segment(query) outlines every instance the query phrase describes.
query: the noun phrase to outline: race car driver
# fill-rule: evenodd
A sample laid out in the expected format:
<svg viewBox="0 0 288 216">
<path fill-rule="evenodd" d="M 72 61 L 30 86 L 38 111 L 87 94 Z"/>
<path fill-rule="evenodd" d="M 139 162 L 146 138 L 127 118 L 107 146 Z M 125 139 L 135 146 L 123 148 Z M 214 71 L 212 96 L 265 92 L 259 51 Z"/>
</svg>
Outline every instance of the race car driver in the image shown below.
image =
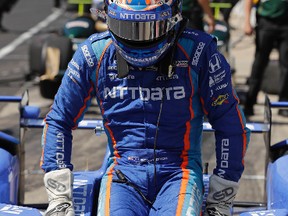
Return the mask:
<svg viewBox="0 0 288 216">
<path fill-rule="evenodd" d="M 217 164 L 210 179 L 210 189 L 204 215 L 231 215 L 231 207 L 239 186 L 238 182 L 244 169 L 244 156 L 248 145 L 250 133 L 248 129 L 236 94 L 232 86 L 230 68 L 226 60 L 217 50 L 216 39 L 205 33 L 185 27 L 185 20 L 181 15 L 181 1 L 177 0 L 162 1 L 158 0 L 143 0 L 119 1 L 108 0 L 105 7 L 109 30 L 102 33 L 94 34 L 81 44 L 70 62 L 50 111 L 46 117 L 42 140 L 43 150 L 41 166 L 45 172 L 44 181 L 50 203 L 45 215 L 74 215 L 72 191 L 73 167 L 71 160 L 72 138 L 72 131 L 82 119 L 95 95 L 101 111 L 111 153 L 108 169 L 102 179 L 98 204 L 98 215 L 166 215 L 200 215 L 203 191 L 201 150 L 203 119 L 206 114 L 215 132 Z M 60 182 L 63 190 L 59 190 L 50 182 Z"/>
</svg>

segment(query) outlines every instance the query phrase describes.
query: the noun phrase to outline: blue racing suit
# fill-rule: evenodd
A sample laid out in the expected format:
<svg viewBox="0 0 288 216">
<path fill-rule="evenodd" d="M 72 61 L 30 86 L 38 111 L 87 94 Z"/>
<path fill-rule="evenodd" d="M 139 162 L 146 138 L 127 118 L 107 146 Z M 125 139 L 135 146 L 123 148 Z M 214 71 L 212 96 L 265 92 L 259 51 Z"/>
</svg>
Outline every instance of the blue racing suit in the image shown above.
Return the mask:
<svg viewBox="0 0 288 216">
<path fill-rule="evenodd" d="M 224 57 L 217 50 L 216 40 L 211 36 L 203 32 L 185 29 L 178 40 L 174 58 L 175 72 L 171 78 L 158 73 L 156 65 L 143 69 L 130 66 L 128 76 L 121 79 L 117 77 L 117 70 L 116 51 L 108 31 L 90 36 L 77 50 L 69 64 L 54 102 L 47 116 L 42 138 L 43 152 L 41 168 L 46 172 L 63 168 L 74 169 L 71 163 L 72 129 L 76 128 L 90 104 L 92 98 L 96 96 L 101 111 L 111 153 L 110 164 L 102 180 L 99 198 L 98 213 L 104 215 L 200 215 L 203 189 L 202 174 L 201 147 L 204 114 L 208 117 L 210 123 L 215 130 L 217 165 L 213 173 L 228 180 L 239 181 L 244 168 L 244 157 L 249 140 L 250 133 L 239 105 L 239 101 L 232 86 L 230 68 Z"/>
</svg>

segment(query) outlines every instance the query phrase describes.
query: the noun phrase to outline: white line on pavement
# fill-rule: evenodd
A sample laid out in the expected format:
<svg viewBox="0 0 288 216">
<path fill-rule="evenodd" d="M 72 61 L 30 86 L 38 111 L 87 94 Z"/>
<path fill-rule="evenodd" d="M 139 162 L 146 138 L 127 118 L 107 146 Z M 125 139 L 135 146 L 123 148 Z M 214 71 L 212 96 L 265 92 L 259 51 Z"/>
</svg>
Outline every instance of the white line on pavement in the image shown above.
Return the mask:
<svg viewBox="0 0 288 216">
<path fill-rule="evenodd" d="M 39 32 L 42 29 L 46 27 L 52 22 L 56 20 L 62 13 L 62 11 L 61 10 L 57 10 L 55 11 L 45 19 L 39 23 L 35 26 L 30 29 L 26 32 L 22 34 L 17 38 L 9 44 L 1 49 L 0 50 L 0 59 L 1 59 L 13 51 L 18 46 L 30 38 L 35 34 Z"/>
</svg>

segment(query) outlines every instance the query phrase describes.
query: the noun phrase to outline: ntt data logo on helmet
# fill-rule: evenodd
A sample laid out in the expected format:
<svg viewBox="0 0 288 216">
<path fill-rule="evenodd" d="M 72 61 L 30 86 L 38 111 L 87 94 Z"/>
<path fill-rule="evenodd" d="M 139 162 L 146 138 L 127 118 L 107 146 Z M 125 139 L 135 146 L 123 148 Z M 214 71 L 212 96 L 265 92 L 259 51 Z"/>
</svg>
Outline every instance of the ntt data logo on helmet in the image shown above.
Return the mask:
<svg viewBox="0 0 288 216">
<path fill-rule="evenodd" d="M 125 10 L 119 11 L 110 6 L 108 6 L 108 16 L 115 19 L 119 20 L 138 21 L 150 21 L 163 20 L 167 19 L 171 17 L 171 9 L 165 9 L 161 11 L 154 11 L 156 10 L 146 11 L 137 10 L 131 11 Z"/>
<path fill-rule="evenodd" d="M 120 13 L 120 19 L 129 20 L 145 21 L 150 20 L 155 20 L 156 18 L 156 14 L 139 13 Z"/>
</svg>

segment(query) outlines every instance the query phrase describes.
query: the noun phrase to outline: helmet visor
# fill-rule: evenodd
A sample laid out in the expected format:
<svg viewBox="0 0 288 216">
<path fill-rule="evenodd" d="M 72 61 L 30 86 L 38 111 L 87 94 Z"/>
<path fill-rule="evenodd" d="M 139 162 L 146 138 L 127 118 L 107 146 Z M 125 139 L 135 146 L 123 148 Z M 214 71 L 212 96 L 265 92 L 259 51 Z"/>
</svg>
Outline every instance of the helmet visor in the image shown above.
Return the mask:
<svg viewBox="0 0 288 216">
<path fill-rule="evenodd" d="M 130 21 L 122 20 L 115 19 L 108 16 L 107 21 L 107 23 L 111 32 L 112 32 L 119 37 L 123 39 L 134 41 L 147 41 L 156 39 L 162 36 L 168 32 L 175 24 L 170 21 L 170 19 L 153 21 L 143 22 Z"/>
</svg>

